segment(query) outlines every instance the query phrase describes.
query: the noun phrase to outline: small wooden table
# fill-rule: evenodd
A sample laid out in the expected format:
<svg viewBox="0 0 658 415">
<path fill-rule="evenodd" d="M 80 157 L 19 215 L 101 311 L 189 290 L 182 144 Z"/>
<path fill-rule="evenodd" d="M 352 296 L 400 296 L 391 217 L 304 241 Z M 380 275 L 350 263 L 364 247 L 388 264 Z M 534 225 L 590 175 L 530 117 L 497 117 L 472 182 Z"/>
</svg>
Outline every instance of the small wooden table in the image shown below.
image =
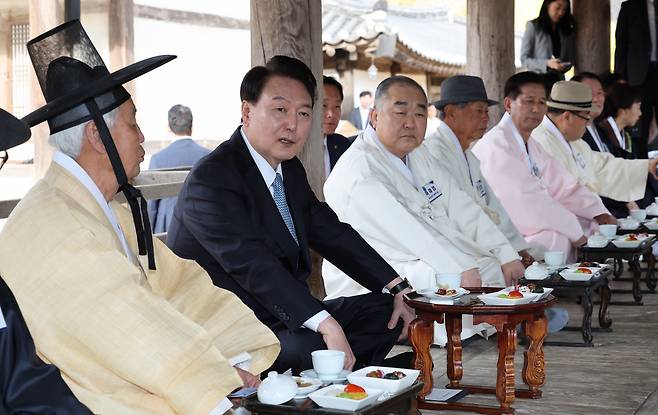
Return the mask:
<svg viewBox="0 0 658 415">
<path fill-rule="evenodd" d="M 570 342 L 546 340 L 544 346 L 577 346 L 593 347 L 592 325 L 591 322 L 592 318 L 593 308 L 592 293 L 598 290 L 601 300 L 598 315 L 599 325 L 601 331 L 611 331 L 612 320 L 609 319 L 607 310 L 610 303 L 611 293 L 609 286 L 609 278 L 612 274 L 612 268 L 606 267 L 600 271 L 598 275 L 587 281 L 568 281 L 561 277 L 558 272 L 551 274 L 548 278 L 541 280 L 529 280 L 523 279 L 519 282 L 524 285 L 531 283 L 544 287 L 554 289 L 553 294 L 561 298 L 565 296 L 575 297 L 580 297 L 584 311 L 581 327 L 566 327 L 562 330 L 579 330 L 582 334 L 583 342 Z"/>
<path fill-rule="evenodd" d="M 557 300 L 552 295 L 537 303 L 513 306 L 486 306 L 477 299 L 477 294 L 499 290 L 496 288 L 469 288 L 471 294 L 463 297 L 453 305 L 435 304 L 413 292 L 407 300 L 407 304 L 415 310 L 418 317 L 410 325 L 409 336 L 414 353 L 414 366 L 421 371 L 421 378 L 425 385 L 418 396 L 420 408 L 434 410 L 459 410 L 490 414 L 513 414 L 514 410 L 511 406 L 515 397 L 537 399 L 543 394 L 539 388 L 545 383 L 543 342 L 547 332 L 547 322 L 544 313 L 545 308 L 552 306 Z M 462 360 L 461 331 L 462 317 L 465 313 L 473 315 L 473 325 L 485 322 L 496 326 L 499 352 L 496 385 L 492 387 L 460 384 L 463 373 Z M 433 402 L 425 401 L 425 397 L 432 389 L 432 359 L 430 353 L 430 346 L 433 340 L 433 322 L 445 322 L 447 333 L 447 374 L 450 381 L 446 388 L 464 389 L 471 393 L 495 394 L 501 406 L 493 406 L 459 402 Z M 517 325 L 522 323 L 529 341 L 528 349 L 524 354 L 523 381 L 528 385 L 528 389 L 515 389 L 514 357 L 517 344 Z"/>
<path fill-rule="evenodd" d="M 653 236 L 643 241 L 638 247 L 632 248 L 619 248 L 610 242 L 606 247 L 600 248 L 595 248 L 584 246 L 578 248 L 578 257 L 582 260 L 604 262 L 607 258 L 612 258 L 616 261 L 620 261 L 624 259 L 629 261 L 629 265 L 633 271 L 632 288 L 630 292 L 633 296 L 634 302 L 611 301 L 610 305 L 643 305 L 642 298 L 642 292 L 640 286 L 641 279 L 640 256 L 644 254 L 648 254 L 648 269 L 650 270 L 651 278 L 653 278 L 653 270 L 655 263 L 655 259 L 652 253 L 652 246 L 656 239 Z M 628 293 L 628 290 L 612 290 L 612 293 Z"/>
<path fill-rule="evenodd" d="M 640 272 L 646 271 L 645 278 L 645 283 L 647 287 L 647 290 L 642 290 L 642 294 L 657 294 L 656 290 L 658 283 L 656 280 L 654 267 L 655 265 L 655 258 L 652 252 L 647 254 L 648 262 L 653 261 L 654 266 L 649 266 L 645 269 L 640 268 Z M 616 234 L 623 235 L 634 233 L 645 233 L 658 237 L 658 230 L 654 229 L 648 229 L 643 224 L 637 230 L 630 230 L 618 229 Z M 634 279 L 629 277 L 620 278 L 622 270 L 621 261 L 619 261 L 619 273 L 615 273 L 615 280 L 624 281 L 631 281 Z M 617 265 L 617 260 L 614 264 Z"/>
<path fill-rule="evenodd" d="M 417 398 L 418 393 L 424 386 L 423 382 L 417 382 L 408 388 L 401 391 L 394 396 L 381 402 L 377 401 L 373 404 L 363 408 L 354 412 L 347 412 L 343 410 L 319 407 L 309 398 L 298 400 L 292 400 L 286 403 L 279 405 L 266 404 L 259 402 L 256 396 L 242 399 L 242 406 L 253 414 L 296 414 L 300 413 L 312 415 L 342 415 L 346 414 L 359 415 L 381 415 L 386 414 L 417 415 Z"/>
</svg>

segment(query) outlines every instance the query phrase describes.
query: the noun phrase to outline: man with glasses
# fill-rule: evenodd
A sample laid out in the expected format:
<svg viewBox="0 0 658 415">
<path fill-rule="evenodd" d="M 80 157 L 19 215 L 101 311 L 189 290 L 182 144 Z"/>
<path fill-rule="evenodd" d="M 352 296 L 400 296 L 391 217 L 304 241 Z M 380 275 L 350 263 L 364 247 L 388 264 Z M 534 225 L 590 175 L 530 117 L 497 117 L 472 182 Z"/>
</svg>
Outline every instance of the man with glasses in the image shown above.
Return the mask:
<svg viewBox="0 0 658 415">
<path fill-rule="evenodd" d="M 627 160 L 615 157 L 611 154 L 592 151 L 588 144 L 581 139 L 591 119 L 592 101 L 592 89 L 583 83 L 572 81 L 560 81 L 553 86 L 550 98 L 547 102 L 548 112 L 539 126 L 531 134 L 544 150 L 560 162 L 580 183 L 598 195 L 621 201 L 631 201 L 640 199 L 644 196 L 647 177 L 647 172 L 656 177 L 656 166 L 658 159 Z"/>
<path fill-rule="evenodd" d="M 557 161 L 546 152 L 535 140 L 533 131 L 539 126 L 547 111 L 546 90 L 541 75 L 531 72 L 523 72 L 514 75 L 507 80 L 504 89 L 504 107 L 506 112 L 499 124 L 493 128 L 471 149 L 479 159 L 481 172 L 507 212 L 512 221 L 528 243 L 541 245 L 548 250 L 559 250 L 565 252 L 569 260 L 573 259 L 576 247 L 585 243 L 587 236 L 595 231 L 598 223 L 609 223 L 614 221 L 599 197 L 584 186 Z"/>
</svg>

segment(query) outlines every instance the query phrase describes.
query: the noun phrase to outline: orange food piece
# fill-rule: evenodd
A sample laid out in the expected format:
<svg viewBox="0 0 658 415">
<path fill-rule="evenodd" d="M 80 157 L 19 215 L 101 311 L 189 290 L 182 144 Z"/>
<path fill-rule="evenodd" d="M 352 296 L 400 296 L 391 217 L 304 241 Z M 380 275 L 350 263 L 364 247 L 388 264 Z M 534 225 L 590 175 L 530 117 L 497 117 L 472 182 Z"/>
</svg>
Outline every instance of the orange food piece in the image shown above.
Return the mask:
<svg viewBox="0 0 658 415">
<path fill-rule="evenodd" d="M 352 384 L 350 383 L 345 386 L 344 391 L 348 393 L 365 393 L 365 389 L 362 387 L 355 384 Z"/>
<path fill-rule="evenodd" d="M 592 271 L 590 269 L 586 268 L 579 268 L 574 272 L 577 273 L 592 274 Z"/>
<path fill-rule="evenodd" d="M 635 241 L 637 240 L 637 236 L 633 234 L 629 235 L 628 235 L 626 239 L 628 241 Z"/>
<path fill-rule="evenodd" d="M 519 291 L 517 290 L 513 290 L 508 293 L 508 297 L 511 298 L 523 298 L 523 294 Z"/>
</svg>

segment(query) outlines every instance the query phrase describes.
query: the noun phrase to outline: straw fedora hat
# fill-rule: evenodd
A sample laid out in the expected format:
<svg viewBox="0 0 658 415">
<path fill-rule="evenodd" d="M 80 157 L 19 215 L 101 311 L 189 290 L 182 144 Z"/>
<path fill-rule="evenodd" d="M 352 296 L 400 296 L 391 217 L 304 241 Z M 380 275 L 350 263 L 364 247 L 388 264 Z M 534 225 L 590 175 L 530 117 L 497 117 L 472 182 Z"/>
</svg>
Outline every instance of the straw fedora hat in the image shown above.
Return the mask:
<svg viewBox="0 0 658 415">
<path fill-rule="evenodd" d="M 547 102 L 547 107 L 571 111 L 579 112 L 584 111 L 590 111 L 593 109 L 592 100 L 592 92 L 590 87 L 580 82 L 572 81 L 559 81 L 554 84 L 552 88 L 549 100 Z"/>
</svg>

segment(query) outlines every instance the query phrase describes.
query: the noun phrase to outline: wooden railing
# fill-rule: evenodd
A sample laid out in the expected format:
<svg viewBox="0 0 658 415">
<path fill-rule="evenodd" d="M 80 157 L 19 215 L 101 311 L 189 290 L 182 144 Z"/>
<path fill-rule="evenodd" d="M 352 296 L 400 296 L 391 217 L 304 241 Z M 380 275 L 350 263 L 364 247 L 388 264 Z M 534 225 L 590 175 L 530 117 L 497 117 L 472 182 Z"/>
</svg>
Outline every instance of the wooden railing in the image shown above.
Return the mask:
<svg viewBox="0 0 658 415">
<path fill-rule="evenodd" d="M 177 196 L 191 167 L 180 167 L 173 169 L 151 170 L 142 172 L 134 181 L 134 185 L 139 189 L 147 200 L 158 199 Z M 4 219 L 8 217 L 11 212 L 21 200 L 19 199 L 8 200 L 0 201 L 0 219 Z M 116 199 L 122 202 L 126 202 L 122 194 L 117 194 Z"/>
</svg>

